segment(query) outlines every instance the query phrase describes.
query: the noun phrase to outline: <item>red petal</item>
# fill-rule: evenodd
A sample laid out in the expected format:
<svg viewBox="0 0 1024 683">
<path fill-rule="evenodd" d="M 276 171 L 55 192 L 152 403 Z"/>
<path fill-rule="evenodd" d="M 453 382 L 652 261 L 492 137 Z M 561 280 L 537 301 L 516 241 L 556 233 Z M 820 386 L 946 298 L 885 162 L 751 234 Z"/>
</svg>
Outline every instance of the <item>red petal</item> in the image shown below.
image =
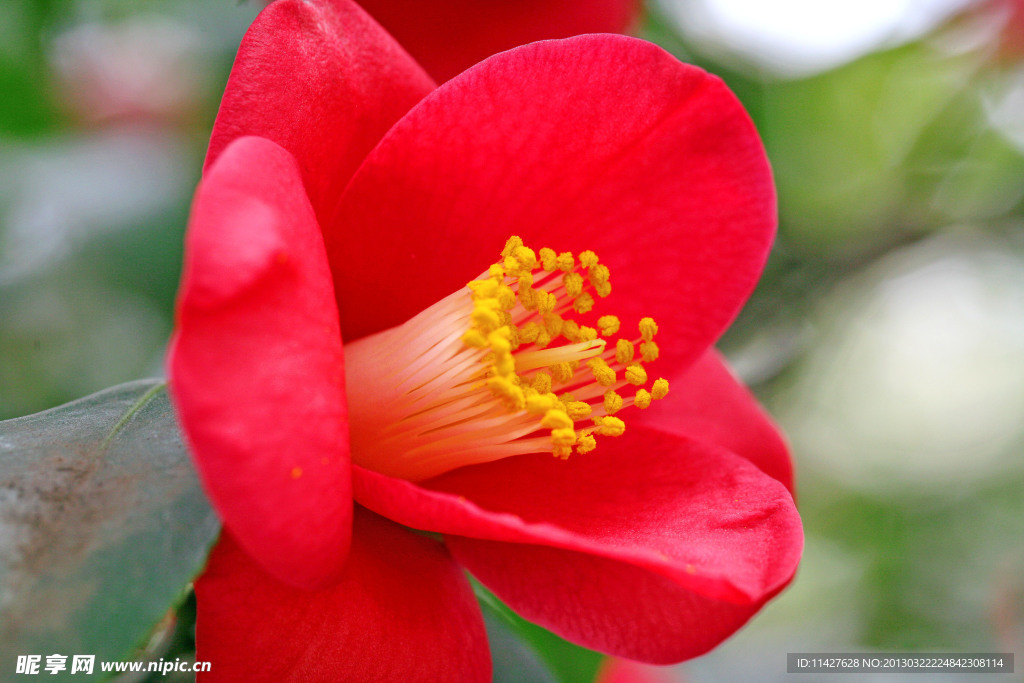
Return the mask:
<svg viewBox="0 0 1024 683">
<path fill-rule="evenodd" d="M 692 592 L 665 578 L 635 566 L 596 556 L 534 545 L 524 545 L 450 537 L 447 542 L 455 558 L 523 617 L 547 628 L 568 640 L 605 653 L 656 664 L 676 663 L 705 653 L 736 631 L 761 607 L 761 603 L 740 605 L 713 600 Z"/>
<path fill-rule="evenodd" d="M 544 39 L 562 38 L 585 33 L 619 33 L 627 30 L 636 20 L 640 4 L 639 0 L 574 0 L 554 2 L 550 0 L 517 0 L 513 2 L 481 2 L 477 0 L 435 0 L 414 3 L 391 0 L 362 0 L 360 4 L 371 14 L 441 83 L 489 56 L 516 46 Z"/>
<path fill-rule="evenodd" d="M 544 545 L 617 560 L 644 568 L 706 598 L 745 604 L 757 603 L 787 583 L 795 570 L 802 548 L 802 529 L 792 498 L 782 485 L 743 459 L 712 445 L 632 426 L 620 439 L 602 439 L 596 452 L 562 461 L 548 455 L 522 456 L 458 470 L 418 486 L 355 467 L 354 488 L 357 501 L 402 524 L 415 528 L 487 540 Z"/>
<path fill-rule="evenodd" d="M 666 400 L 656 401 L 646 410 L 633 413 L 629 420 L 630 424 L 643 425 L 666 432 L 717 444 L 748 459 L 793 492 L 793 467 L 786 443 L 778 429 L 750 392 L 733 374 L 718 352 L 711 349 L 683 374 L 670 380 L 670 393 Z"/>
<path fill-rule="evenodd" d="M 207 167 L 233 139 L 245 135 L 256 135 L 274 140 L 297 157 L 314 209 L 321 218 L 330 212 L 358 165 L 395 121 L 435 86 L 432 81 L 402 48 L 354 3 L 346 0 L 282 0 L 271 5 L 260 14 L 243 39 L 216 120 L 207 157 Z"/>
<path fill-rule="evenodd" d="M 467 580 L 440 543 L 409 532 L 373 514 L 357 509 L 352 549 L 339 585 L 317 591 L 305 591 L 279 582 L 262 572 L 227 535 L 217 545 L 205 574 L 196 582 L 198 606 L 197 633 L 197 659 L 211 662 L 211 673 L 199 677 L 201 681 L 266 681 L 274 683 L 286 681 L 490 681 L 490 662 L 482 617 Z"/>
<path fill-rule="evenodd" d="M 343 330 L 349 339 L 397 324 L 476 277 L 496 260 L 507 236 L 519 233 L 531 246 L 578 251 L 592 247 L 611 269 L 613 289 L 607 309 L 633 324 L 644 315 L 653 315 L 662 327 L 663 368 L 694 360 L 726 326 L 754 286 L 774 234 L 775 204 L 769 168 L 757 134 L 742 107 L 720 80 L 682 63 L 655 45 L 624 36 L 592 35 L 532 44 L 496 56 L 440 87 L 394 126 L 353 178 L 335 220 L 325 227 L 325 238 L 336 282 Z"/>
<path fill-rule="evenodd" d="M 342 347 L 330 276 L 318 227 L 304 192 L 295 159 L 271 141 L 243 137 L 227 149 L 208 172 L 197 193 L 186 241 L 186 261 L 178 304 L 178 324 L 170 353 L 171 393 L 204 484 L 225 523 L 245 549 L 275 576 L 306 587 L 326 583 L 340 572 L 346 554 L 350 530 L 351 502 Z"/>
</svg>

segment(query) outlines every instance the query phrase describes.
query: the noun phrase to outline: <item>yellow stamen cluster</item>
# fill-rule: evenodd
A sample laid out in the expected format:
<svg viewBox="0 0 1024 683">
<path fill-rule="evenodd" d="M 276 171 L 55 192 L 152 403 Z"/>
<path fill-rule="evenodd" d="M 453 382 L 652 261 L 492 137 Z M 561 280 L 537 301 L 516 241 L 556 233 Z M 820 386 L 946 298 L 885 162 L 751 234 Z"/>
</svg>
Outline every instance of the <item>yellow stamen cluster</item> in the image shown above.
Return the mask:
<svg viewBox="0 0 1024 683">
<path fill-rule="evenodd" d="M 519 237 L 511 237 L 501 253 L 501 260 L 479 279 L 468 283 L 473 303 L 469 329 L 460 337 L 467 348 L 484 350 L 484 370 L 481 380 L 507 411 L 532 416 L 540 428 L 551 430 L 548 449 L 563 460 L 573 452 L 586 453 L 596 449 L 595 435 L 614 437 L 625 432 L 625 423 L 612 415 L 629 404 L 644 408 L 667 394 L 668 382 L 660 378 L 647 390 L 648 375 L 643 365 L 656 359 L 659 351 L 653 339 L 659 328 L 651 317 L 640 320 L 638 339 L 618 339 L 610 349 L 606 338 L 621 332 L 621 321 L 614 315 L 599 316 L 594 329 L 567 316 L 572 312 L 587 314 L 595 307 L 595 297 L 604 298 L 611 292 L 610 271 L 592 250 L 577 255 L 543 248 L 536 252 L 525 246 Z M 634 396 L 625 398 L 615 391 L 629 385 L 637 387 Z M 636 345 L 640 345 L 640 359 L 636 358 Z M 576 271 L 577 260 L 584 273 Z"/>
<path fill-rule="evenodd" d="M 445 297 L 400 326 L 350 342 L 345 346 L 351 454 L 355 464 L 391 476 L 419 482 L 458 468 L 519 455 L 551 452 L 561 459 L 595 450 L 598 438 L 613 438 L 626 431 L 621 410 L 633 405 L 643 409 L 667 394 L 669 384 L 662 378 L 649 384 L 647 366 L 658 354 L 655 321 L 645 317 L 632 335 L 617 316 L 589 312 L 611 291 L 610 272 L 593 251 L 559 253 L 547 248 L 535 252 L 515 237 L 508 241 L 499 261 L 467 286 Z"/>
</svg>

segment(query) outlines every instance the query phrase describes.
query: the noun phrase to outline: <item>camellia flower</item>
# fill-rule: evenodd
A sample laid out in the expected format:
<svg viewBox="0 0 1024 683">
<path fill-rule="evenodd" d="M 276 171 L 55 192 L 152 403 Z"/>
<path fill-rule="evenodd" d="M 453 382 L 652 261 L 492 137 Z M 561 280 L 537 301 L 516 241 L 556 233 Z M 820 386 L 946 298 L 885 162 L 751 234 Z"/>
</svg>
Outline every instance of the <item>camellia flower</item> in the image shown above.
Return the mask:
<svg viewBox="0 0 1024 683">
<path fill-rule="evenodd" d="M 281 0 L 261 13 L 242 43 L 219 113 L 189 227 L 177 323 L 169 361 L 172 396 L 206 490 L 223 518 L 225 531 L 197 585 L 197 658 L 212 661 L 211 680 L 488 680 L 490 665 L 481 615 L 461 565 L 522 616 L 589 648 L 649 663 L 675 662 L 705 652 L 740 627 L 792 578 L 803 546 L 788 454 L 776 430 L 710 347 L 754 287 L 774 234 L 774 192 L 763 150 L 747 114 L 719 80 L 638 39 L 601 34 L 531 44 L 489 58 L 439 88 L 364 11 L 346 0 Z"/>
</svg>

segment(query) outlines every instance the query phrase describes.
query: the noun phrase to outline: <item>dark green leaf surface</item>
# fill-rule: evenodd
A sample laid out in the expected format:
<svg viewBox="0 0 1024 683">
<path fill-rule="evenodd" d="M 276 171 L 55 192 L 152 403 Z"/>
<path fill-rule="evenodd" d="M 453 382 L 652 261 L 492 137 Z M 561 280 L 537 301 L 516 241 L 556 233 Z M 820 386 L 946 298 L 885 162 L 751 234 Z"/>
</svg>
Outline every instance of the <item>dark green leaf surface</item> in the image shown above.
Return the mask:
<svg viewBox="0 0 1024 683">
<path fill-rule="evenodd" d="M 37 415 L 0 422 L 0 680 L 14 674 L 17 654 L 54 655 L 95 654 L 97 662 L 124 658 L 145 639 L 159 620 L 184 597 L 187 584 L 202 567 L 220 525 L 204 495 L 192 467 L 162 380 L 131 382 Z M 64 672 L 68 679 L 83 680 L 83 675 Z"/>
</svg>

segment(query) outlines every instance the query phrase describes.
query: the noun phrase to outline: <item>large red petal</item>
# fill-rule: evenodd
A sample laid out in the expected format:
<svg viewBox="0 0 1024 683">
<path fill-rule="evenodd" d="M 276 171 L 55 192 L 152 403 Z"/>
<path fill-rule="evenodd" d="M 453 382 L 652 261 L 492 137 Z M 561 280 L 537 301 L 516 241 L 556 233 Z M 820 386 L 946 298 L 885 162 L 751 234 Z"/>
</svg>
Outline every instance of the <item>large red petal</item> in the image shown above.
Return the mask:
<svg viewBox="0 0 1024 683">
<path fill-rule="evenodd" d="M 242 138 L 225 151 L 207 174 L 198 191 L 186 239 L 186 259 L 178 306 L 178 323 L 170 353 L 171 393 L 203 482 L 226 525 L 246 550 L 274 575 L 301 586 L 315 586 L 339 575 L 350 536 L 351 499 L 342 346 L 331 281 L 320 234 L 292 156 L 274 143 L 258 138 Z"/>
<path fill-rule="evenodd" d="M 216 547 L 207 570 L 195 584 L 198 603 L 197 636 L 197 659 L 211 662 L 211 673 L 200 676 L 199 681 L 295 682 L 340 681 L 490 681 L 490 661 L 482 617 L 467 580 L 440 543 L 409 532 L 373 514 L 357 509 L 352 549 L 339 585 L 317 591 L 307 591 L 284 584 L 267 575 L 227 536 Z"/>
<path fill-rule="evenodd" d="M 454 557 L 524 618 L 539 624 L 575 643 L 609 654 L 655 664 L 675 663 L 703 654 L 732 634 L 760 609 L 762 602 L 741 605 L 713 600 L 690 591 L 663 577 L 631 565 L 596 556 L 534 545 L 524 545 L 449 537 L 448 543 Z"/>
<path fill-rule="evenodd" d="M 749 460 L 793 491 L 793 465 L 786 442 L 778 429 L 750 392 L 734 375 L 718 352 L 712 348 L 682 374 L 671 379 L 669 397 L 662 401 L 655 401 L 648 410 L 633 412 L 629 424 L 640 424 L 671 433 L 717 444 Z"/>
<path fill-rule="evenodd" d="M 637 0 L 519 0 L 496 2 L 482 2 L 478 0 L 436 0 L 413 2 L 406 0 L 362 0 L 360 4 L 382 24 L 439 82 L 444 81 L 491 55 L 524 44 L 545 39 L 563 38 L 584 33 L 617 33 L 628 30 L 636 19 L 641 3 Z"/>
<path fill-rule="evenodd" d="M 791 496 L 782 485 L 744 459 L 712 445 L 633 426 L 620 439 L 603 439 L 595 452 L 561 461 L 545 454 L 518 457 L 458 470 L 418 486 L 355 467 L 354 488 L 357 501 L 396 521 L 416 528 L 485 540 L 550 546 L 627 563 L 664 577 L 680 587 L 709 599 L 745 604 L 757 603 L 787 583 L 794 573 L 802 548 L 802 528 Z"/>
<path fill-rule="evenodd" d="M 253 23 L 242 42 L 215 123 L 207 158 L 208 167 L 232 140 L 242 135 L 256 135 L 276 141 L 297 157 L 315 211 L 321 218 L 332 209 L 356 168 L 394 122 L 435 86 L 431 80 L 397 43 L 354 3 L 347 0 L 282 0 L 267 7 Z"/>
<path fill-rule="evenodd" d="M 352 179 L 336 218 L 324 227 L 346 338 L 350 339 L 400 323 L 480 273 L 495 260 L 509 234 L 520 234 L 531 246 L 578 251 L 592 247 L 611 268 L 613 289 L 607 312 L 620 313 L 631 325 L 644 315 L 653 315 L 662 326 L 663 368 L 694 360 L 729 323 L 753 287 L 774 235 L 775 201 L 769 167 L 756 131 L 740 104 L 719 79 L 682 63 L 655 45 L 625 36 L 591 35 L 532 44 L 493 57 L 436 89 L 393 128 Z"/>
</svg>

